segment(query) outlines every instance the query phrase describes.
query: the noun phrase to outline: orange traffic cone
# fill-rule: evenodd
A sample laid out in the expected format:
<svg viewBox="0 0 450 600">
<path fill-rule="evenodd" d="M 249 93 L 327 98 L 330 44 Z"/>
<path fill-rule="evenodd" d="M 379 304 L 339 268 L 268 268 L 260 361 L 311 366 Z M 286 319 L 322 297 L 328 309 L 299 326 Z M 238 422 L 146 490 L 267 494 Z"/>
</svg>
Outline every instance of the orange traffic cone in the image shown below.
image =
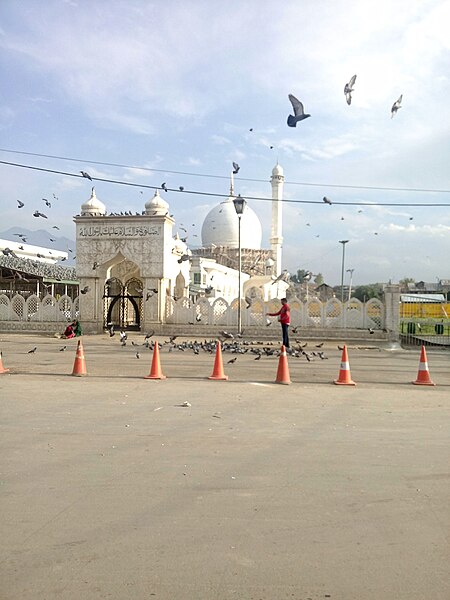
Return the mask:
<svg viewBox="0 0 450 600">
<path fill-rule="evenodd" d="M 149 375 L 148 375 L 143 378 L 147 379 L 166 379 L 166 376 L 162 372 L 159 355 L 159 345 L 157 341 L 155 341 L 153 353 L 153 356 L 151 368 Z"/>
<path fill-rule="evenodd" d="M 281 347 L 281 351 L 275 383 L 283 384 L 287 385 L 291 384 L 288 364 L 287 357 L 286 348 L 283 344 Z"/>
<path fill-rule="evenodd" d="M 83 346 L 80 339 L 78 342 L 74 364 L 72 375 L 75 376 L 83 376 L 87 375 L 86 365 L 85 360 Z"/>
<path fill-rule="evenodd" d="M 3 374 L 9 372 L 9 369 L 4 369 L 2 362 L 2 352 L 0 352 L 0 374 Z"/>
<path fill-rule="evenodd" d="M 341 364 L 338 379 L 334 380 L 334 384 L 341 385 L 350 385 L 354 386 L 356 384 L 351 378 L 350 370 L 346 345 L 344 345 L 342 353 Z"/>
<path fill-rule="evenodd" d="M 207 379 L 216 380 L 228 380 L 228 375 L 227 377 L 224 373 L 223 363 L 222 360 L 221 343 L 217 341 L 216 348 L 216 354 L 213 371 L 212 375 Z"/>
<path fill-rule="evenodd" d="M 432 381 L 429 373 L 426 353 L 425 346 L 422 345 L 421 349 L 421 353 L 418 373 L 416 381 L 411 382 L 416 385 L 426 385 L 433 386 L 435 385 Z"/>
</svg>

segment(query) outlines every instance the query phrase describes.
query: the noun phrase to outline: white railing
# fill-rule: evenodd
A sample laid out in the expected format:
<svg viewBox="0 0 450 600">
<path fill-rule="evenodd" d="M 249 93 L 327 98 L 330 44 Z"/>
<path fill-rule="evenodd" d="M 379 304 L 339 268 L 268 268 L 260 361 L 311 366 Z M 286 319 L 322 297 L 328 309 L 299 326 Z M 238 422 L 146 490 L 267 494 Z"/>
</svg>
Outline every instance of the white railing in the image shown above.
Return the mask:
<svg viewBox="0 0 450 600">
<path fill-rule="evenodd" d="M 289 302 L 291 313 L 291 327 L 299 326 L 307 328 L 322 328 L 383 329 L 385 322 L 385 308 L 381 301 L 373 298 L 364 304 L 355 298 L 343 303 L 334 298 L 325 302 L 315 299 L 303 302 L 296 298 L 291 298 Z M 26 298 L 17 293 L 11 298 L 4 294 L 0 294 L 0 321 L 32 324 L 47 323 L 62 323 L 83 318 L 79 311 L 79 298 L 72 299 L 65 295 L 58 298 L 48 295 L 41 299 L 34 294 Z M 186 297 L 175 300 L 168 298 L 166 302 L 165 322 L 172 324 L 189 324 L 229 327 L 237 324 L 238 298 L 229 303 L 223 297 L 210 301 L 202 297 L 194 303 Z M 241 300 L 242 326 L 266 327 L 269 313 L 277 312 L 280 306 L 279 300 L 264 301 L 256 298 L 248 309 L 246 301 Z"/>
<path fill-rule="evenodd" d="M 343 303 L 334 298 L 325 302 L 315 299 L 303 302 L 296 298 L 290 298 L 289 303 L 291 311 L 291 327 L 299 326 L 314 328 L 367 328 L 380 329 L 384 328 L 384 306 L 382 302 L 374 298 L 364 304 L 355 298 Z M 175 324 L 183 324 L 187 323 L 211 325 L 219 325 L 225 327 L 236 325 L 237 320 L 238 298 L 229 303 L 224 298 L 218 298 L 212 301 L 201 299 L 194 303 L 187 298 L 183 298 L 176 300 L 169 298 L 166 304 L 165 322 Z M 248 308 L 245 301 L 241 299 L 242 326 L 263 326 L 267 325 L 268 313 L 277 312 L 280 307 L 279 300 L 264 301 L 256 298 Z"/>
</svg>

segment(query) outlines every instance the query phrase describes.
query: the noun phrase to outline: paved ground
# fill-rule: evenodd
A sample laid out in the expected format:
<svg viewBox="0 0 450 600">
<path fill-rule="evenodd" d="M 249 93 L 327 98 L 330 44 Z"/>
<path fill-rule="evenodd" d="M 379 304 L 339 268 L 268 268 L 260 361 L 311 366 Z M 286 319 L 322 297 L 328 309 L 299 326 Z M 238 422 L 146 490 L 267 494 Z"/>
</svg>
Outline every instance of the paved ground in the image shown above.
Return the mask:
<svg viewBox="0 0 450 600">
<path fill-rule="evenodd" d="M 267 356 L 256 362 L 249 352 L 228 366 L 229 354 L 223 355 L 228 382 L 209 382 L 214 356 L 161 350 L 161 362 L 167 381 L 143 380 L 150 370 L 152 353 L 144 348 L 138 361 L 134 346 L 121 347 L 117 339 L 99 335 L 83 338 L 88 374 L 86 378 L 71 377 L 76 343 L 46 337 L 0 334 L 3 365 L 12 372 L 0 376 L 1 435 L 0 440 L 1 600 L 89 600 L 93 599 L 228 600 L 330 599 L 351 600 L 449 600 L 450 473 L 449 458 L 450 352 L 427 352 L 433 388 L 410 385 L 417 375 L 420 352 L 349 348 L 350 368 L 357 387 L 336 387 L 330 382 L 338 376 L 341 354 L 334 342 L 324 345 L 326 360 L 289 359 L 292 386 L 273 385 L 279 359 Z M 184 400 L 192 403 L 190 408 L 179 407 Z"/>
</svg>

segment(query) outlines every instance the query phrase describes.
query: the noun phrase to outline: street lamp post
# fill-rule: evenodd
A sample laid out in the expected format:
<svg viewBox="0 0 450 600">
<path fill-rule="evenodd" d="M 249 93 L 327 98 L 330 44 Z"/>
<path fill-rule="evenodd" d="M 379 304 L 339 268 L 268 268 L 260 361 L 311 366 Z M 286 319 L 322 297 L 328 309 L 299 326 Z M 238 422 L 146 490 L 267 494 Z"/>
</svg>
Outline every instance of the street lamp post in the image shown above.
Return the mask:
<svg viewBox="0 0 450 600">
<path fill-rule="evenodd" d="M 341 301 L 343 304 L 344 300 L 344 275 L 345 255 L 345 245 L 350 241 L 348 240 L 340 240 L 339 243 L 342 244 L 342 259 L 341 280 Z"/>
<path fill-rule="evenodd" d="M 238 195 L 233 201 L 235 210 L 238 217 L 238 290 L 238 334 L 241 335 L 242 333 L 242 326 L 241 303 L 241 264 L 242 260 L 241 253 L 241 219 L 247 203 L 245 199 Z"/>
<path fill-rule="evenodd" d="M 353 273 L 355 269 L 353 268 L 349 269 L 347 269 L 346 272 L 350 273 L 350 279 L 348 297 L 348 301 L 350 301 L 352 289 L 352 281 Z"/>
</svg>

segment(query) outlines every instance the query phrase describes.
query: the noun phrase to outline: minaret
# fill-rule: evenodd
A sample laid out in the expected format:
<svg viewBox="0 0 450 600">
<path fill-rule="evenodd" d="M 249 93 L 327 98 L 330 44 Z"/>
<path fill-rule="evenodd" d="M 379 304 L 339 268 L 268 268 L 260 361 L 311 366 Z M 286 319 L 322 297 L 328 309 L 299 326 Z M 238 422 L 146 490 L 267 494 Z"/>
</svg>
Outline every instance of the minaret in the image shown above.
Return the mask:
<svg viewBox="0 0 450 600">
<path fill-rule="evenodd" d="M 282 234 L 282 206 L 284 179 L 283 169 L 277 162 L 277 165 L 273 168 L 271 180 L 272 190 L 272 211 L 271 234 L 270 240 L 272 255 L 274 262 L 272 274 L 276 276 L 280 275 L 282 270 L 281 268 L 282 248 L 283 239 Z"/>
</svg>

